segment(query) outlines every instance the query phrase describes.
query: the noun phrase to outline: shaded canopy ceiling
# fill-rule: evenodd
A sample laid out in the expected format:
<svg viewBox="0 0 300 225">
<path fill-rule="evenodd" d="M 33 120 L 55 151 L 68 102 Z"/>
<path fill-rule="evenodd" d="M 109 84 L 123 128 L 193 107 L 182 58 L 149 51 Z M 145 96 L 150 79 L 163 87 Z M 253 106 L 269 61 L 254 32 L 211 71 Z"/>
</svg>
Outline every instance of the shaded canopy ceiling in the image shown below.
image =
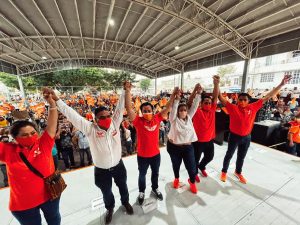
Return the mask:
<svg viewBox="0 0 300 225">
<path fill-rule="evenodd" d="M 300 0 L 132 0 L 8 0 L 0 0 L 0 60 L 2 60 L 2 71 L 5 64 L 15 66 L 16 72 L 22 75 L 36 75 L 60 69 L 67 69 L 88 66 L 110 67 L 127 70 L 150 77 L 158 77 L 178 73 L 183 69 L 194 68 L 200 68 L 199 63 L 206 59 L 233 57 L 234 61 L 251 58 L 267 41 L 272 45 L 264 45 L 265 49 L 271 48 L 275 51 L 265 51 L 271 53 L 280 52 L 289 45 L 289 50 L 297 49 L 299 44 L 300 10 Z M 274 47 L 277 42 L 282 44 L 283 48 Z M 288 45 L 283 43 L 285 39 L 291 41 Z"/>
</svg>

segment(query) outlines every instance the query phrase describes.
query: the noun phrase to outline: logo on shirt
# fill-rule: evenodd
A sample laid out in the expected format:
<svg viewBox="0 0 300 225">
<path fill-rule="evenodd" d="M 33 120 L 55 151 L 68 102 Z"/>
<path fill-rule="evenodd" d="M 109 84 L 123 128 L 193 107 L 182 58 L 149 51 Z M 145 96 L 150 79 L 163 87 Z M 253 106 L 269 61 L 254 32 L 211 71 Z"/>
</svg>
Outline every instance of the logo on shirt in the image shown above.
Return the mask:
<svg viewBox="0 0 300 225">
<path fill-rule="evenodd" d="M 117 132 L 115 129 L 112 133 L 112 136 L 114 136 L 118 133 Z"/>
<path fill-rule="evenodd" d="M 105 132 L 103 131 L 96 131 L 96 135 L 99 137 L 104 137 L 105 136 Z"/>
<path fill-rule="evenodd" d="M 144 125 L 144 126 L 147 130 L 152 132 L 153 130 L 154 132 L 157 127 L 157 125 L 152 126 L 152 127 Z"/>
<path fill-rule="evenodd" d="M 39 149 L 38 147 L 38 149 L 34 151 L 34 157 L 37 157 L 40 153 L 41 155 L 41 151 Z"/>
</svg>

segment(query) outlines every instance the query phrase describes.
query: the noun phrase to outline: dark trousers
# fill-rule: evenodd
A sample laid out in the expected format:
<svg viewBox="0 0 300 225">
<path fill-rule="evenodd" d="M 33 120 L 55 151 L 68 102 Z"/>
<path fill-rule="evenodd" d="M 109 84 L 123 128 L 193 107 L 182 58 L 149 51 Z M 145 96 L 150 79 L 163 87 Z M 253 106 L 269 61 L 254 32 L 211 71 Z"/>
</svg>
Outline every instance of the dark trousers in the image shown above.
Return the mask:
<svg viewBox="0 0 300 225">
<path fill-rule="evenodd" d="M 230 133 L 228 141 L 228 148 L 225 157 L 224 157 L 222 173 L 223 172 L 227 173 L 228 168 L 230 163 L 230 161 L 236 149 L 238 148 L 237 154 L 236 167 L 236 172 L 240 174 L 242 171 L 243 164 L 251 141 L 251 136 L 250 134 L 246 136 L 241 136 L 231 133 Z"/>
<path fill-rule="evenodd" d="M 166 143 L 165 142 L 165 130 L 159 130 L 159 139 L 160 139 L 162 144 Z"/>
<path fill-rule="evenodd" d="M 69 148 L 63 148 L 62 151 L 62 155 L 64 162 L 66 168 L 69 169 L 70 167 L 70 163 L 71 161 L 71 166 L 75 166 L 75 164 L 73 152 L 73 148 L 71 147 Z"/>
<path fill-rule="evenodd" d="M 179 174 L 180 168 L 182 161 L 183 161 L 186 168 L 188 172 L 191 183 L 195 183 L 196 168 L 195 161 L 194 150 L 192 145 L 183 145 L 181 146 L 175 145 L 168 141 L 167 144 L 167 150 L 170 156 L 172 163 L 173 170 L 175 178 L 179 178 Z"/>
<path fill-rule="evenodd" d="M 5 165 L 0 165 L 0 168 L 3 174 L 3 179 L 4 187 L 7 187 L 8 185 L 8 179 L 6 165 L 4 164 Z"/>
<path fill-rule="evenodd" d="M 159 170 L 161 159 L 160 153 L 155 156 L 149 158 L 137 156 L 138 167 L 139 173 L 138 184 L 139 188 L 139 192 L 145 192 L 146 186 L 146 176 L 149 165 L 151 168 L 152 172 L 151 176 L 152 190 L 156 190 L 158 188 L 158 184 Z"/>
<path fill-rule="evenodd" d="M 88 148 L 83 149 L 79 149 L 80 161 L 81 166 L 84 166 L 85 164 L 84 159 L 85 153 L 87 156 L 88 164 L 91 165 L 92 163 L 92 158 L 89 146 Z"/>
<path fill-rule="evenodd" d="M 294 141 L 294 146 L 292 147 L 289 146 L 289 139 L 287 142 L 287 147 L 288 153 L 296 156 L 300 157 L 300 143 L 295 143 Z"/>
<path fill-rule="evenodd" d="M 201 170 L 205 170 L 208 163 L 211 162 L 214 156 L 214 144 L 212 139 L 211 141 L 207 142 L 193 142 L 194 152 L 195 156 L 196 170 L 196 174 L 198 170 L 198 168 Z M 200 160 L 202 154 L 204 155 L 201 161 Z M 199 162 L 200 161 L 200 164 Z"/>
<path fill-rule="evenodd" d="M 115 201 L 114 196 L 112 192 L 112 179 L 113 177 L 115 183 L 119 189 L 119 191 L 121 198 L 121 202 L 123 205 L 129 202 L 129 196 L 127 184 L 127 172 L 122 160 L 121 160 L 118 165 L 109 169 L 103 169 L 96 167 L 94 172 L 95 174 L 95 183 L 97 187 L 99 187 L 103 195 L 104 202 L 106 210 L 107 209 L 113 209 L 115 206 Z"/>
<path fill-rule="evenodd" d="M 51 201 L 50 200 L 36 207 L 27 210 L 17 211 L 12 211 L 13 216 L 18 220 L 21 225 L 42 225 L 42 220 L 40 210 L 42 210 L 48 225 L 60 225 L 61 223 L 61 216 L 59 210 L 59 203 L 60 199 L 58 197 L 58 199 Z"/>
<path fill-rule="evenodd" d="M 131 140 L 129 141 L 125 141 L 125 144 L 126 150 L 128 154 L 132 154 L 133 149 L 132 145 L 132 141 Z"/>
<path fill-rule="evenodd" d="M 56 171 L 58 167 L 58 155 L 54 155 L 52 156 L 53 158 L 55 169 Z"/>
</svg>

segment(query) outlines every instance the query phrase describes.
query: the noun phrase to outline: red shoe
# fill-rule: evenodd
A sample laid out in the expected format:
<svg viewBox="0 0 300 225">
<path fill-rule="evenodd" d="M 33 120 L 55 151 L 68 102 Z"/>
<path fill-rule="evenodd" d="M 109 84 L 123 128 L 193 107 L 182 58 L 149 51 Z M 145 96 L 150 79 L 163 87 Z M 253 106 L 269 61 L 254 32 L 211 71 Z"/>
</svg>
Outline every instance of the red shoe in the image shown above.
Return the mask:
<svg viewBox="0 0 300 225">
<path fill-rule="evenodd" d="M 241 174 L 239 174 L 236 172 L 233 174 L 238 178 L 241 183 L 246 184 L 247 182 L 246 178 Z"/>
<path fill-rule="evenodd" d="M 197 188 L 195 183 L 191 183 L 189 178 L 188 181 L 190 185 L 190 189 L 192 193 L 196 194 L 197 192 Z"/>
<path fill-rule="evenodd" d="M 195 176 L 195 181 L 198 183 L 200 183 L 200 179 L 198 175 Z"/>
<path fill-rule="evenodd" d="M 176 189 L 180 188 L 179 187 L 179 178 L 175 178 L 173 182 L 173 187 Z"/>
<path fill-rule="evenodd" d="M 203 176 L 204 177 L 208 177 L 208 173 L 207 175 L 206 170 L 201 170 L 201 172 Z"/>
<path fill-rule="evenodd" d="M 220 179 L 221 181 L 226 182 L 227 177 L 227 173 L 223 172 L 222 171 Z"/>
</svg>

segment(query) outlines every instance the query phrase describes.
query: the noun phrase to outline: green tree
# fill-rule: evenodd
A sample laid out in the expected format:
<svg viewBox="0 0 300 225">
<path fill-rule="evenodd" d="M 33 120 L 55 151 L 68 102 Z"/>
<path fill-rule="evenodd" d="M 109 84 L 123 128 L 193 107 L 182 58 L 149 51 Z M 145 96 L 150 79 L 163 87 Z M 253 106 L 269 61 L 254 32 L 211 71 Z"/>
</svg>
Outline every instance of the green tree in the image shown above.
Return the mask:
<svg viewBox="0 0 300 225">
<path fill-rule="evenodd" d="M 151 79 L 147 79 L 149 78 L 140 80 L 140 86 L 142 90 L 146 92 L 149 88 L 151 83 Z"/>
<path fill-rule="evenodd" d="M 235 72 L 236 71 L 236 67 L 233 65 L 225 65 L 227 66 L 222 66 L 218 68 L 217 72 L 221 79 L 220 84 L 220 86 L 230 85 L 230 80 L 226 76 L 227 74 L 231 74 Z"/>
<path fill-rule="evenodd" d="M 9 74 L 2 72 L 0 72 L 0 81 L 4 83 L 7 86 L 13 88 L 19 88 L 17 77 L 14 75 Z"/>
</svg>

